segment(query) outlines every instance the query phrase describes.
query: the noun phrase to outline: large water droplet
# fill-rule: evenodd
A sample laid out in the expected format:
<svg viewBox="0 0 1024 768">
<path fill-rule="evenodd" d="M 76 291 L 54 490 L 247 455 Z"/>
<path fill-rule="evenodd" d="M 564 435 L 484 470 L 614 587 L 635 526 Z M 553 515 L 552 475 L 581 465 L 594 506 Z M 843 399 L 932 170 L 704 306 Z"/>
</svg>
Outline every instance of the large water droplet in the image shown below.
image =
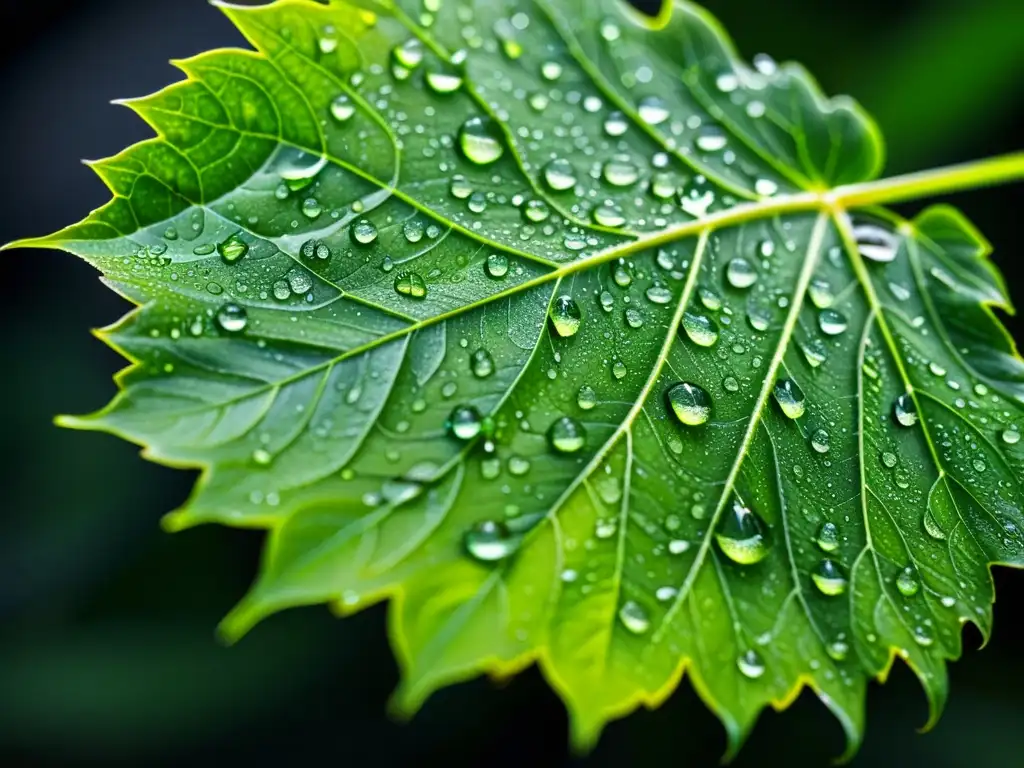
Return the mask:
<svg viewBox="0 0 1024 768">
<path fill-rule="evenodd" d="M 459 132 L 459 144 L 465 157 L 474 163 L 484 165 L 494 163 L 504 154 L 504 146 L 500 128 L 488 118 L 478 117 L 472 117 L 464 122 Z"/>
<path fill-rule="evenodd" d="M 723 150 L 727 145 L 727 136 L 718 127 L 709 125 L 703 128 L 695 141 L 697 148 L 705 152 L 717 152 Z"/>
<path fill-rule="evenodd" d="M 468 554 L 475 559 L 482 562 L 494 562 L 502 560 L 514 554 L 520 544 L 520 537 L 513 535 L 506 524 L 500 521 L 485 520 L 476 524 L 465 534 L 464 545 Z"/>
<path fill-rule="evenodd" d="M 248 318 L 246 310 L 237 304 L 233 303 L 227 303 L 220 307 L 217 314 L 217 321 L 220 327 L 225 331 L 229 333 L 240 333 L 245 329 L 248 323 Z"/>
<path fill-rule="evenodd" d="M 570 417 L 565 416 L 558 419 L 552 424 L 548 431 L 548 438 L 552 448 L 558 452 L 567 454 L 576 453 L 584 447 L 586 440 L 586 430 L 580 423 Z"/>
<path fill-rule="evenodd" d="M 603 167 L 603 178 L 610 184 L 617 187 L 624 187 L 633 185 L 639 180 L 639 170 L 633 163 L 621 160 L 612 160 L 605 163 Z"/>
<path fill-rule="evenodd" d="M 666 287 L 662 285 L 652 285 L 645 293 L 648 300 L 655 304 L 662 305 L 668 304 L 672 299 L 672 292 Z"/>
<path fill-rule="evenodd" d="M 826 522 L 821 525 L 818 531 L 816 538 L 816 543 L 821 550 L 827 553 L 831 553 L 837 551 L 839 547 L 839 534 L 837 526 L 831 522 Z"/>
<path fill-rule="evenodd" d="M 1015 445 L 1020 442 L 1021 438 L 1020 432 L 1016 428 L 1012 427 L 1005 430 L 1001 433 L 1002 440 L 1009 445 Z"/>
<path fill-rule="evenodd" d="M 468 441 L 474 439 L 483 431 L 483 419 L 477 407 L 466 405 L 456 407 L 451 413 L 446 423 L 447 431 L 456 438 L 463 441 Z"/>
<path fill-rule="evenodd" d="M 838 563 L 830 559 L 823 559 L 812 573 L 812 580 L 819 591 L 828 596 L 837 596 L 845 592 L 848 582 Z"/>
<path fill-rule="evenodd" d="M 776 384 L 773 391 L 775 398 L 784 414 L 791 419 L 799 419 L 804 415 L 806 403 L 804 393 L 793 379 L 781 379 Z"/>
<path fill-rule="evenodd" d="M 550 320 L 557 334 L 562 338 L 574 336 L 580 329 L 582 322 L 582 313 L 576 301 L 571 296 L 564 295 L 557 297 L 552 306 L 550 312 Z"/>
<path fill-rule="evenodd" d="M 613 228 L 621 227 L 626 222 L 626 218 L 622 211 L 618 206 L 608 200 L 594 209 L 593 216 L 594 222 L 602 226 Z"/>
<path fill-rule="evenodd" d="M 769 551 L 769 547 L 763 524 L 758 516 L 749 508 L 735 501 L 724 514 L 715 536 L 720 548 L 725 555 L 738 564 L 747 565 L 758 563 L 766 557 Z"/>
<path fill-rule="evenodd" d="M 946 534 L 939 525 L 935 519 L 930 507 L 925 510 L 922 521 L 922 525 L 928 535 L 937 540 L 946 540 Z"/>
<path fill-rule="evenodd" d="M 488 275 L 493 278 L 498 279 L 502 278 L 508 273 L 509 267 L 508 257 L 503 254 L 493 253 L 488 256 L 486 262 L 486 270 Z"/>
<path fill-rule="evenodd" d="M 716 343 L 719 337 L 719 327 L 717 323 L 712 317 L 686 312 L 683 317 L 681 324 L 686 334 L 691 341 L 699 346 L 710 347 Z"/>
<path fill-rule="evenodd" d="M 906 567 L 898 576 L 896 580 L 896 587 L 901 594 L 907 597 L 911 597 L 917 594 L 920 588 L 920 584 L 912 567 Z"/>
<path fill-rule="evenodd" d="M 239 233 L 235 233 L 217 245 L 217 250 L 223 260 L 227 263 L 234 263 L 246 255 L 249 250 L 249 246 L 241 238 Z"/>
<path fill-rule="evenodd" d="M 751 649 L 741 654 L 737 660 L 737 666 L 740 672 L 746 677 L 750 679 L 758 679 L 763 675 L 766 669 L 764 662 L 760 656 L 755 650 Z"/>
<path fill-rule="evenodd" d="M 810 284 L 808 290 L 808 294 L 815 307 L 819 309 L 825 309 L 830 308 L 835 298 L 833 290 L 829 282 L 823 279 L 815 279 Z"/>
<path fill-rule="evenodd" d="M 396 64 L 408 70 L 412 70 L 418 67 L 422 63 L 424 56 L 424 51 L 423 46 L 419 39 L 415 38 L 411 38 L 404 43 L 396 46 L 392 50 L 392 58 Z"/>
<path fill-rule="evenodd" d="M 823 454 L 828 452 L 830 447 L 830 437 L 828 432 L 824 428 L 819 428 L 812 433 L 810 442 L 813 449 L 817 452 Z"/>
<path fill-rule="evenodd" d="M 582 385 L 578 393 L 577 400 L 578 406 L 583 410 L 587 411 L 593 409 L 597 403 L 597 396 L 595 390 L 591 387 L 587 385 Z"/>
<path fill-rule="evenodd" d="M 394 290 L 401 295 L 416 299 L 422 299 L 426 297 L 427 293 L 427 288 L 424 280 L 418 273 L 407 272 L 399 275 L 396 279 L 394 285 Z"/>
<path fill-rule="evenodd" d="M 312 239 L 305 242 L 301 248 L 301 254 L 307 261 L 323 260 L 330 259 L 331 253 L 329 246 L 321 240 Z"/>
<path fill-rule="evenodd" d="M 287 188 L 292 191 L 299 191 L 311 185 L 317 176 L 327 164 L 327 156 L 318 156 L 298 150 L 286 155 L 278 160 L 278 173 Z"/>
<path fill-rule="evenodd" d="M 658 125 L 666 121 L 669 116 L 669 111 L 662 99 L 656 96 L 648 96 L 641 99 L 638 103 L 638 113 L 643 120 L 650 125 Z"/>
<path fill-rule="evenodd" d="M 351 225 L 351 234 L 354 240 L 363 245 L 368 245 L 373 243 L 378 237 L 378 231 L 375 225 L 367 219 L 358 219 Z"/>
<path fill-rule="evenodd" d="M 838 311 L 831 309 L 823 309 L 819 315 L 819 326 L 824 334 L 831 336 L 836 336 L 842 334 L 847 330 L 848 324 L 847 318 Z"/>
<path fill-rule="evenodd" d="M 899 241 L 894 233 L 874 224 L 863 224 L 853 227 L 853 236 L 856 241 L 859 252 L 864 258 L 878 262 L 892 262 L 896 257 L 899 245 Z"/>
<path fill-rule="evenodd" d="M 479 378 L 486 378 L 492 375 L 495 370 L 495 366 L 493 358 L 486 349 L 480 348 L 473 353 L 470 359 L 470 363 L 471 369 L 474 375 Z"/>
<path fill-rule="evenodd" d="M 709 395 L 702 387 L 686 381 L 673 386 L 668 390 L 666 395 L 669 406 L 679 421 L 683 424 L 689 426 L 696 426 L 703 425 L 709 420 L 712 408 L 712 403 Z"/>
<path fill-rule="evenodd" d="M 726 270 L 726 277 L 729 284 L 735 288 L 742 289 L 748 288 L 755 284 L 758 278 L 757 272 L 752 264 L 746 259 L 742 257 L 736 257 L 729 261 Z"/>
<path fill-rule="evenodd" d="M 571 189 L 577 182 L 575 170 L 571 164 L 565 159 L 557 158 L 550 161 L 544 166 L 543 173 L 545 181 L 550 188 L 555 191 L 563 191 Z"/>
<path fill-rule="evenodd" d="M 904 427 L 911 427 L 918 423 L 918 414 L 916 408 L 915 402 L 910 394 L 903 394 L 896 398 L 893 405 L 893 417 L 897 424 Z"/>
<path fill-rule="evenodd" d="M 634 601 L 627 601 L 621 607 L 619 613 L 620 620 L 627 630 L 637 635 L 646 633 L 650 627 L 650 620 L 645 610 L 639 604 Z"/>
<path fill-rule="evenodd" d="M 609 113 L 604 122 L 604 129 L 607 135 L 611 137 L 620 137 L 628 130 L 629 124 L 623 113 L 619 111 L 614 111 Z"/>
<path fill-rule="evenodd" d="M 346 94 L 341 94 L 331 102 L 330 109 L 331 116 L 339 123 L 347 122 L 355 113 L 356 109 L 350 98 Z"/>
</svg>

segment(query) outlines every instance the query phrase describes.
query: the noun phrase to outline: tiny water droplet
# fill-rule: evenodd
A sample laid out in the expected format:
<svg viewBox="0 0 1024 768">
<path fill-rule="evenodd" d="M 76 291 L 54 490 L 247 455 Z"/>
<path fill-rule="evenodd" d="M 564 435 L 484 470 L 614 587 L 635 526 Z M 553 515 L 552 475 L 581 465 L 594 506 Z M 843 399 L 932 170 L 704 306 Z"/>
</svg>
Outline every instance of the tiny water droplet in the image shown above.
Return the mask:
<svg viewBox="0 0 1024 768">
<path fill-rule="evenodd" d="M 582 313 L 576 301 L 571 296 L 564 295 L 557 297 L 552 306 L 550 312 L 550 320 L 557 334 L 564 338 L 574 336 L 580 329 L 582 322 Z"/>
<path fill-rule="evenodd" d="M 711 398 L 705 390 L 698 385 L 686 381 L 673 386 L 668 390 L 666 395 L 669 406 L 679 421 L 683 424 L 689 426 L 697 426 L 705 424 L 710 418 L 712 406 Z"/>
<path fill-rule="evenodd" d="M 718 126 L 709 125 L 702 128 L 695 141 L 697 148 L 705 152 L 718 152 L 722 150 L 726 147 L 728 142 L 727 137 Z"/>
<path fill-rule="evenodd" d="M 548 437 L 551 447 L 558 452 L 566 454 L 576 453 L 584 447 L 586 440 L 586 430 L 580 423 L 570 417 L 564 416 L 556 420 L 548 430 Z"/>
<path fill-rule="evenodd" d="M 803 392 L 793 379 L 781 379 L 776 384 L 773 391 L 774 396 L 784 414 L 791 419 L 799 419 L 805 414 L 805 397 Z"/>
<path fill-rule="evenodd" d="M 605 163 L 603 167 L 603 178 L 610 184 L 617 187 L 623 187 L 630 186 L 636 183 L 639 178 L 639 171 L 635 165 L 629 162 L 620 160 L 612 160 Z"/>
<path fill-rule="evenodd" d="M 617 380 L 621 380 L 627 375 L 628 371 L 624 362 L 620 360 L 616 360 L 612 365 L 612 371 L 613 377 Z"/>
<path fill-rule="evenodd" d="M 823 559 L 812 573 L 812 579 L 815 585 L 821 593 L 827 596 L 838 596 L 845 592 L 848 582 L 839 565 L 832 559 Z"/>
<path fill-rule="evenodd" d="M 758 516 L 750 509 L 737 501 L 732 504 L 730 509 L 725 512 L 715 536 L 720 548 L 725 555 L 735 562 L 742 565 L 750 565 L 758 563 L 767 556 L 769 549 L 763 524 Z"/>
<path fill-rule="evenodd" d="M 602 226 L 613 228 L 621 227 L 626 222 L 626 218 L 619 207 L 610 202 L 607 202 L 598 206 L 594 209 L 593 216 L 594 222 Z"/>
</svg>

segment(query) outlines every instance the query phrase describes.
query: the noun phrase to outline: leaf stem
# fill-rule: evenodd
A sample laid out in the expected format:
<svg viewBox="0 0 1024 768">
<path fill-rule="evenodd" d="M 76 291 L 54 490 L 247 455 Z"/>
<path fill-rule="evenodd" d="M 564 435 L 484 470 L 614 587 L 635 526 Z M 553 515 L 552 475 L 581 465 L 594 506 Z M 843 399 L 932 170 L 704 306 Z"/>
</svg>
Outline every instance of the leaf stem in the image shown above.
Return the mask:
<svg viewBox="0 0 1024 768">
<path fill-rule="evenodd" d="M 853 207 L 902 202 L 915 199 L 1015 181 L 1024 180 L 1024 151 L 996 157 L 863 183 L 838 187 L 824 196 L 830 197 L 841 207 Z"/>
</svg>

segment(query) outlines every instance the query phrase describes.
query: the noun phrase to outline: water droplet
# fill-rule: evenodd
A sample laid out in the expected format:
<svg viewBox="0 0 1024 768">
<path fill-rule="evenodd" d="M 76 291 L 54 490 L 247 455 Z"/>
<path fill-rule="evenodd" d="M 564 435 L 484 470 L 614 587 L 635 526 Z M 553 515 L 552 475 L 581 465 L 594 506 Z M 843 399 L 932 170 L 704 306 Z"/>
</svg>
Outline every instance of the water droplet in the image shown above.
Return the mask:
<svg viewBox="0 0 1024 768">
<path fill-rule="evenodd" d="M 878 262 L 892 262 L 896 257 L 899 245 L 899 241 L 895 234 L 879 226 L 872 224 L 862 224 L 854 227 L 852 233 L 860 253 L 864 258 Z"/>
<path fill-rule="evenodd" d="M 607 135 L 611 137 L 620 137 L 628 131 L 629 124 L 623 113 L 619 111 L 614 111 L 609 113 L 604 122 L 604 129 Z"/>
<path fill-rule="evenodd" d="M 1002 438 L 1004 442 L 1009 445 L 1015 445 L 1020 442 L 1021 436 L 1019 431 L 1016 428 L 1012 427 L 1002 431 Z"/>
<path fill-rule="evenodd" d="M 543 78 L 549 81 L 555 81 L 562 75 L 563 69 L 562 65 L 556 61 L 546 61 L 541 66 L 541 74 Z"/>
<path fill-rule="evenodd" d="M 375 225 L 367 219 L 358 219 L 351 225 L 351 234 L 354 240 L 363 245 L 368 245 L 373 243 L 378 237 L 378 231 Z"/>
<path fill-rule="evenodd" d="M 653 285 L 647 289 L 645 294 L 648 300 L 655 304 L 662 305 L 668 304 L 672 299 L 672 293 L 667 287 L 660 285 Z"/>
<path fill-rule="evenodd" d="M 763 197 L 769 197 L 773 196 L 777 193 L 779 188 L 777 183 L 770 179 L 764 178 L 760 178 L 755 181 L 754 189 L 757 194 Z"/>
<path fill-rule="evenodd" d="M 544 166 L 543 173 L 545 181 L 550 188 L 555 191 L 563 191 L 571 189 L 577 182 L 575 171 L 571 164 L 565 159 L 557 158 L 550 161 Z"/>
<path fill-rule="evenodd" d="M 750 565 L 758 563 L 766 557 L 769 551 L 769 546 L 766 538 L 763 524 L 758 516 L 750 509 L 737 501 L 732 504 L 731 509 L 725 512 L 715 536 L 720 548 L 725 555 L 735 562 L 742 565 Z"/>
<path fill-rule="evenodd" d="M 895 467 L 898 462 L 897 456 L 894 453 L 886 451 L 881 454 L 881 460 L 884 466 L 891 468 Z"/>
<path fill-rule="evenodd" d="M 813 368 L 817 368 L 827 360 L 828 354 L 827 348 L 821 340 L 817 339 L 811 339 L 801 343 L 800 347 L 809 365 Z"/>
<path fill-rule="evenodd" d="M 273 456 L 268 451 L 262 448 L 260 448 L 253 451 L 252 455 L 252 459 L 254 463 L 260 466 L 267 466 L 273 462 Z"/>
<path fill-rule="evenodd" d="M 897 397 L 894 402 L 892 413 L 897 424 L 904 427 L 911 427 L 918 423 L 918 416 L 913 398 L 910 394 L 904 394 Z"/>
<path fill-rule="evenodd" d="M 249 246 L 241 238 L 239 233 L 235 233 L 222 242 L 217 245 L 216 248 L 222 259 L 227 263 L 234 263 L 246 255 L 249 250 Z"/>
<path fill-rule="evenodd" d="M 630 328 L 637 329 L 643 326 L 643 316 L 641 312 L 634 307 L 629 307 L 625 309 L 624 316 L 627 324 Z"/>
<path fill-rule="evenodd" d="M 740 387 L 738 381 L 735 377 L 729 376 L 723 380 L 723 388 L 728 392 L 738 392 Z"/>
<path fill-rule="evenodd" d="M 845 592 L 848 582 L 840 567 L 833 559 L 823 559 L 812 573 L 812 579 L 816 587 L 826 596 L 837 596 Z"/>
<path fill-rule="evenodd" d="M 354 115 L 356 110 L 355 106 L 347 95 L 341 94 L 332 101 L 330 107 L 330 112 L 332 116 L 337 122 L 342 123 L 347 122 Z"/>
<path fill-rule="evenodd" d="M 670 586 L 664 586 L 658 588 L 655 593 L 655 598 L 660 602 L 667 602 L 672 600 L 678 594 L 678 590 L 674 587 Z"/>
<path fill-rule="evenodd" d="M 847 330 L 848 324 L 847 318 L 838 311 L 831 309 L 823 309 L 819 315 L 819 326 L 825 335 L 834 336 L 839 335 L 843 333 Z"/>
<path fill-rule="evenodd" d="M 698 292 L 701 302 L 706 309 L 713 311 L 719 311 L 722 307 L 722 298 L 717 292 L 710 288 L 704 287 L 700 287 Z"/>
<path fill-rule="evenodd" d="M 327 156 L 318 156 L 301 151 L 297 151 L 287 155 L 279 164 L 278 173 L 288 190 L 293 191 L 300 191 L 313 183 L 316 177 L 327 164 Z"/>
<path fill-rule="evenodd" d="M 233 303 L 227 303 L 220 307 L 217 314 L 217 320 L 220 327 L 225 331 L 229 333 L 240 333 L 246 328 L 248 321 L 247 313 L 245 309 L 237 304 Z"/>
<path fill-rule="evenodd" d="M 771 324 L 771 316 L 770 311 L 766 308 L 756 304 L 751 304 L 747 310 L 747 319 L 750 325 L 755 331 L 764 332 L 768 330 Z"/>
<path fill-rule="evenodd" d="M 580 329 L 582 322 L 582 313 L 576 301 L 571 296 L 563 295 L 558 297 L 552 305 L 550 313 L 551 322 L 557 334 L 562 338 L 574 336 Z"/>
<path fill-rule="evenodd" d="M 407 272 L 398 275 L 394 284 L 394 290 L 401 295 L 416 299 L 422 299 L 426 297 L 427 293 L 427 288 L 423 279 L 418 273 Z"/>
<path fill-rule="evenodd" d="M 508 459 L 507 466 L 509 473 L 515 476 L 522 476 L 528 473 L 531 468 L 531 463 L 527 458 L 516 455 L 513 455 Z"/>
<path fill-rule="evenodd" d="M 594 408 L 597 403 L 597 396 L 595 390 L 589 386 L 583 385 L 578 392 L 577 401 L 578 406 L 583 410 L 588 411 Z"/>
<path fill-rule="evenodd" d="M 638 103 L 637 107 L 640 118 L 650 125 L 658 125 L 666 121 L 669 116 L 669 111 L 662 99 L 656 96 L 648 96 L 641 99 Z"/>
<path fill-rule="evenodd" d="M 323 210 L 321 205 L 317 199 L 310 196 L 303 201 L 301 208 L 303 215 L 310 219 L 314 219 L 320 216 Z"/>
<path fill-rule="evenodd" d="M 719 327 L 716 321 L 710 316 L 698 315 L 687 312 L 683 317 L 681 324 L 686 334 L 691 341 L 701 347 L 711 347 L 716 343 L 719 337 Z"/>
<path fill-rule="evenodd" d="M 471 369 L 474 375 L 479 378 L 486 378 L 492 375 L 495 370 L 495 366 L 493 358 L 486 349 L 481 348 L 472 354 L 470 361 Z"/>
<path fill-rule="evenodd" d="M 451 413 L 446 423 L 446 430 L 453 436 L 462 441 L 468 441 L 473 439 L 481 433 L 483 428 L 483 419 L 478 409 L 474 406 L 462 405 L 456 407 Z"/>
<path fill-rule="evenodd" d="M 621 380 L 628 374 L 627 368 L 623 361 L 617 359 L 612 365 L 612 374 L 616 380 Z"/>
<path fill-rule="evenodd" d="M 570 417 L 564 416 L 556 420 L 548 430 L 548 438 L 552 448 L 558 452 L 567 454 L 576 453 L 584 447 L 586 440 L 586 430 L 580 423 Z"/>
<path fill-rule="evenodd" d="M 928 535 L 937 540 L 946 540 L 946 535 L 935 519 L 933 514 L 931 508 L 926 508 L 925 512 L 922 519 L 922 524 L 924 529 Z"/>
<path fill-rule="evenodd" d="M 828 432 L 824 428 L 819 428 L 814 431 L 811 436 L 811 444 L 813 449 L 817 452 L 823 454 L 828 452 L 830 447 L 830 437 Z"/>
<path fill-rule="evenodd" d="M 712 406 L 711 398 L 703 388 L 695 384 L 687 382 L 683 382 L 673 386 L 668 390 L 666 395 L 668 403 L 675 415 L 682 424 L 689 426 L 697 426 L 705 424 L 710 418 Z"/>
<path fill-rule="evenodd" d="M 917 594 L 920 588 L 920 584 L 912 568 L 907 566 L 898 576 L 896 580 L 896 587 L 901 594 L 907 597 L 911 597 Z"/>
<path fill-rule="evenodd" d="M 727 145 L 727 136 L 716 126 L 709 125 L 704 127 L 698 136 L 695 141 L 697 148 L 705 152 L 717 152 L 723 150 Z"/>
<path fill-rule="evenodd" d="M 312 289 L 313 283 L 311 276 L 302 268 L 290 270 L 286 277 L 289 285 L 290 291 L 299 294 L 304 294 Z"/>
<path fill-rule="evenodd" d="M 834 523 L 826 522 L 821 525 L 818 531 L 816 538 L 816 543 L 821 550 L 827 553 L 831 553 L 837 551 L 839 547 L 839 534 L 838 529 Z"/>
<path fill-rule="evenodd" d="M 453 93 L 461 88 L 463 84 L 463 77 L 454 73 L 443 71 L 431 71 L 426 74 L 425 80 L 428 86 L 433 92 L 441 95 Z"/>
<path fill-rule="evenodd" d="M 312 239 L 305 242 L 301 248 L 301 254 L 307 261 L 322 260 L 330 259 L 331 253 L 329 246 L 321 240 Z"/>
<path fill-rule="evenodd" d="M 488 275 L 493 278 L 498 279 L 502 278 L 508 273 L 509 267 L 508 257 L 503 254 L 493 253 L 488 256 L 486 262 L 486 270 Z"/>
<path fill-rule="evenodd" d="M 836 640 L 829 643 L 826 648 L 826 651 L 831 659 L 835 661 L 842 661 L 847 658 L 849 651 L 849 644 L 842 640 Z"/>
<path fill-rule="evenodd" d="M 640 635 L 646 633 L 650 627 L 650 621 L 646 612 L 639 604 L 634 601 L 627 601 L 621 607 L 618 614 L 621 621 L 625 628 L 634 634 Z"/>
<path fill-rule="evenodd" d="M 593 213 L 593 218 L 596 223 L 602 226 L 613 228 L 621 227 L 626 222 L 626 218 L 619 207 L 609 201 L 596 207 Z"/>
<path fill-rule="evenodd" d="M 476 117 L 471 117 L 464 122 L 459 132 L 459 144 L 465 157 L 472 162 L 481 165 L 491 164 L 498 160 L 504 153 L 504 146 L 500 128 L 488 118 Z"/>
<path fill-rule="evenodd" d="M 617 187 L 624 187 L 633 185 L 639 180 L 639 171 L 635 165 L 629 162 L 620 160 L 612 160 L 605 163 L 603 167 L 603 178 L 610 184 Z"/>
<path fill-rule="evenodd" d="M 408 220 L 403 225 L 403 233 L 409 243 L 418 243 L 424 237 L 424 228 L 422 223 L 416 220 Z"/>
<path fill-rule="evenodd" d="M 753 265 L 743 257 L 736 257 L 729 261 L 726 270 L 726 278 L 730 285 L 738 289 L 745 289 L 753 286 L 759 277 Z"/>
<path fill-rule="evenodd" d="M 773 391 L 774 396 L 784 414 L 791 419 L 799 419 L 805 414 L 805 397 L 803 392 L 793 379 L 781 379 L 776 384 Z"/>
<path fill-rule="evenodd" d="M 810 284 L 808 290 L 809 297 L 816 308 L 821 309 L 825 309 L 830 308 L 834 300 L 834 294 L 831 286 L 828 281 L 821 279 L 815 279 Z"/>
<path fill-rule="evenodd" d="M 495 562 L 505 559 L 514 554 L 520 543 L 519 537 L 512 534 L 507 525 L 500 521 L 486 520 L 476 524 L 466 532 L 464 539 L 464 545 L 468 554 L 475 559 L 482 562 Z"/>
<path fill-rule="evenodd" d="M 746 677 L 750 679 L 758 679 L 763 675 L 766 669 L 764 662 L 758 653 L 754 650 L 750 649 L 739 656 L 737 660 L 737 666 L 740 672 Z"/>
</svg>

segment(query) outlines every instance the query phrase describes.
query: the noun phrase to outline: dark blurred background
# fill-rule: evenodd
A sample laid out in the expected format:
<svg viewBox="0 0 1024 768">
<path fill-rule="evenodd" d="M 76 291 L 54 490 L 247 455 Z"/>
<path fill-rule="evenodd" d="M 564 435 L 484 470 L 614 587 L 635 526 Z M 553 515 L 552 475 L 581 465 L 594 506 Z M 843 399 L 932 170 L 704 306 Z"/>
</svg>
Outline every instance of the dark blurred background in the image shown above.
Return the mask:
<svg viewBox="0 0 1024 768">
<path fill-rule="evenodd" d="M 124 362 L 87 332 L 117 319 L 127 308 L 84 263 L 55 252 L 4 253 L 0 301 L 5 416 L 0 435 L 3 520 L 0 535 L 0 759 L 2 765 L 180 764 L 203 759 L 296 764 L 412 765 L 435 759 L 451 765 L 524 764 L 551 765 L 569 763 L 565 709 L 534 670 L 501 687 L 482 679 L 437 693 L 410 724 L 394 723 L 385 712 L 398 675 L 387 641 L 383 606 L 340 622 L 321 608 L 287 612 L 264 623 L 235 648 L 222 648 L 213 637 L 215 624 L 247 587 L 257 567 L 260 535 L 209 527 L 171 536 L 160 532 L 158 518 L 184 500 L 194 477 L 144 462 L 133 447 L 112 437 L 61 430 L 51 424 L 55 413 L 86 413 L 104 404 L 114 392 L 110 377 Z M 829 93 L 852 93 L 877 116 L 888 139 L 890 174 L 1024 148 L 1024 2 L 1020 0 L 705 0 L 748 56 L 760 51 L 806 63 Z M 149 135 L 140 121 L 109 99 L 146 94 L 179 77 L 166 60 L 241 41 L 228 22 L 202 0 L 36 0 L 0 3 L 0 145 L 4 152 L 0 242 L 54 231 L 107 201 L 106 189 L 78 160 L 105 156 Z M 967 630 L 965 658 L 951 668 L 952 697 L 944 718 L 932 733 L 917 734 L 927 712 L 917 683 L 900 663 L 888 685 L 870 688 L 868 736 L 855 766 L 1008 766 L 1024 764 L 1019 729 L 1024 720 L 1023 574 L 1000 570 L 994 637 L 982 652 L 976 631 Z M 685 683 L 664 707 L 611 724 L 595 752 L 578 764 L 714 766 L 725 748 L 721 728 Z M 842 751 L 841 731 L 817 700 L 806 694 L 785 714 L 766 712 L 735 765 L 819 766 Z M 1016 301 L 1024 305 L 1024 270 L 1019 243 L 1024 187 L 972 192 L 955 200 L 990 238 Z M 1024 322 L 1010 318 L 1014 335 L 1024 340 Z"/>
</svg>

